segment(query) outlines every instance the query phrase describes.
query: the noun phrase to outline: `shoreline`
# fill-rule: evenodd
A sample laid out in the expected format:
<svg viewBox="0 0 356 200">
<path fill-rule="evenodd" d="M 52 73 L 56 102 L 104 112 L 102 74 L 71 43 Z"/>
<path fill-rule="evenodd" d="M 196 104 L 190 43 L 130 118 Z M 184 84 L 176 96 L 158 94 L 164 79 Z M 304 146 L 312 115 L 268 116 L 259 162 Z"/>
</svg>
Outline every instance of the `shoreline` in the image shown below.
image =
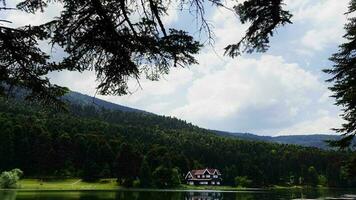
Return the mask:
<svg viewBox="0 0 356 200">
<path fill-rule="evenodd" d="M 146 192 L 144 191 L 163 192 L 227 192 L 259 192 L 263 193 L 278 190 L 306 190 L 310 189 L 333 190 L 341 190 L 355 189 L 353 188 L 343 188 L 321 187 L 284 186 L 276 186 L 261 188 L 249 188 L 226 186 L 197 186 L 185 185 L 183 184 L 177 187 L 173 188 L 138 188 L 126 188 L 116 184 L 116 179 L 103 179 L 99 181 L 95 182 L 86 182 L 79 179 L 62 179 L 46 181 L 42 181 L 39 179 L 24 179 L 19 181 L 20 188 L 12 189 L 0 189 L 0 191 L 8 191 L 31 192 L 78 192 L 85 191 L 89 192 L 91 191 L 104 192 L 129 191 Z"/>
</svg>

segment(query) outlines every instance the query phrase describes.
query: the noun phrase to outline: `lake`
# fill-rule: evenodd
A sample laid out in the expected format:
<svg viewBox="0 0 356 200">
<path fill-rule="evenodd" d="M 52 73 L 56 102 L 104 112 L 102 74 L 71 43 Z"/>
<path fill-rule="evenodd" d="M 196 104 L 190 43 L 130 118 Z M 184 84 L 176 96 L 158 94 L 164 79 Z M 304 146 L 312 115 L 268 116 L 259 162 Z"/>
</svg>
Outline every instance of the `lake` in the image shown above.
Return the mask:
<svg viewBox="0 0 356 200">
<path fill-rule="evenodd" d="M 0 200 L 271 200 L 294 199 L 356 199 L 356 190 L 341 190 L 337 189 L 329 190 L 322 189 L 304 190 L 284 190 L 262 191 L 237 191 L 225 192 L 217 191 L 70 191 L 66 192 L 62 191 L 16 191 L 0 191 Z"/>
</svg>

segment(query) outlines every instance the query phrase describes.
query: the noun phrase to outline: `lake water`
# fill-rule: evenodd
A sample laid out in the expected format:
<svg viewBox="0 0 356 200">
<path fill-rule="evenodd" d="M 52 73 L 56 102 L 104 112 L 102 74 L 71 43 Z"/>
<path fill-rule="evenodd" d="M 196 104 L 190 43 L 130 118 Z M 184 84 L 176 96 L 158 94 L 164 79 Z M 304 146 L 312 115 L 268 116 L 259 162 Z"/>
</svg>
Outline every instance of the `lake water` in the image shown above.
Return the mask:
<svg viewBox="0 0 356 200">
<path fill-rule="evenodd" d="M 0 191 L 0 200 L 278 200 L 287 199 L 285 200 L 294 199 L 356 199 L 356 190 L 320 190 L 288 190 L 248 192 L 236 192 L 200 191 L 189 191 L 185 192 L 179 191 L 120 191 L 116 192 L 112 191 L 89 191 L 67 192 L 57 192 L 53 191 L 40 192 L 18 191 Z"/>
</svg>

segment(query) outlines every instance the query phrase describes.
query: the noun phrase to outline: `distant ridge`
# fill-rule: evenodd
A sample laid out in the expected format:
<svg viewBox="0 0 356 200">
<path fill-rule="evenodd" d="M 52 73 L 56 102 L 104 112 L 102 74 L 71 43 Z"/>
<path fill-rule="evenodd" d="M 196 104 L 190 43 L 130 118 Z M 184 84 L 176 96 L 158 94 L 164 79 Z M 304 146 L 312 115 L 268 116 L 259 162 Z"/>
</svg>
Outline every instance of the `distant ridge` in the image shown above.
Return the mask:
<svg viewBox="0 0 356 200">
<path fill-rule="evenodd" d="M 274 136 L 261 136 L 251 133 L 246 133 L 230 132 L 215 130 L 207 130 L 221 136 L 228 137 L 233 137 L 239 139 L 253 141 L 271 142 L 275 143 L 299 145 L 307 147 L 314 147 L 324 149 L 331 149 L 325 141 L 332 140 L 337 140 L 341 137 L 337 135 L 320 134 L 298 135 Z M 97 98 L 87 95 L 72 91 L 62 97 L 66 100 L 73 104 L 81 105 L 94 106 L 98 108 L 102 108 L 112 110 L 116 110 L 126 112 L 144 113 L 153 115 L 155 114 L 146 111 L 133 108 L 113 103 Z"/>
<path fill-rule="evenodd" d="M 331 149 L 325 141 L 333 140 L 337 140 L 341 137 L 337 135 L 320 134 L 298 135 L 273 136 L 261 136 L 249 133 L 234 133 L 230 132 L 213 130 L 216 134 L 229 137 L 235 137 L 240 139 L 254 141 L 258 141 L 273 142 L 283 144 L 291 144 L 304 146 L 309 147 L 315 147 L 325 149 Z"/>
<path fill-rule="evenodd" d="M 251 133 L 227 132 L 228 131 L 210 130 L 204 129 L 217 135 L 227 137 L 232 137 L 238 139 L 252 141 L 270 142 L 274 143 L 298 145 L 308 147 L 313 147 L 330 150 L 331 149 L 325 141 L 332 140 L 337 140 L 341 137 L 337 135 L 320 134 L 298 135 L 273 136 L 261 136 Z M 142 110 L 129 107 L 110 102 L 97 98 L 88 95 L 82 94 L 78 92 L 71 91 L 62 97 L 66 101 L 74 105 L 89 106 L 93 106 L 99 109 L 104 109 L 118 111 L 145 114 L 141 116 L 143 116 L 147 119 L 154 116 L 160 116 L 143 110 Z M 196 126 L 192 125 L 191 123 L 180 120 L 174 117 L 164 117 L 159 121 L 154 121 L 156 122 L 146 125 L 151 126 L 163 123 L 166 127 L 171 127 L 172 124 L 177 124 L 177 119 L 180 128 L 185 128 L 188 130 L 196 128 L 203 129 Z M 23 99 L 26 93 L 26 90 L 16 88 L 13 94 L 16 99 Z M 356 144 L 356 139 L 355 137 L 353 144 Z"/>
<path fill-rule="evenodd" d="M 72 91 L 67 94 L 63 96 L 63 98 L 73 104 L 82 105 L 95 106 L 95 107 L 107 109 L 112 110 L 117 110 L 125 112 L 133 112 L 146 113 L 150 113 L 142 110 L 141 110 L 124 106 L 106 101 L 98 98 L 83 94 L 76 92 Z"/>
</svg>

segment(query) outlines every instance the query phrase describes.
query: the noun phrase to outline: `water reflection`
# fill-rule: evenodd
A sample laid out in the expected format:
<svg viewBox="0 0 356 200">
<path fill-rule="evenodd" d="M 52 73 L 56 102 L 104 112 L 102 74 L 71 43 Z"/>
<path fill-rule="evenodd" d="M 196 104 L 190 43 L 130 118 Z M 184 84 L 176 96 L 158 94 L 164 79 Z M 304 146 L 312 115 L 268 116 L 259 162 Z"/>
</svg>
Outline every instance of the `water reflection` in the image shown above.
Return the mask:
<svg viewBox="0 0 356 200">
<path fill-rule="evenodd" d="M 0 200 L 16 200 L 16 192 L 14 191 L 0 191 Z"/>
<path fill-rule="evenodd" d="M 222 193 L 218 192 L 187 192 L 184 199 L 187 200 L 222 200 L 223 198 L 223 197 Z"/>
<path fill-rule="evenodd" d="M 203 191 L 186 192 L 180 191 L 117 191 L 119 192 L 111 191 L 49 191 L 45 192 L 33 191 L 0 191 L 0 200 L 277 200 L 308 199 L 337 199 L 341 197 L 344 199 L 356 199 L 356 190 L 320 190 L 316 189 L 310 190 L 299 190 L 287 190 L 267 191 L 233 192 Z"/>
</svg>

